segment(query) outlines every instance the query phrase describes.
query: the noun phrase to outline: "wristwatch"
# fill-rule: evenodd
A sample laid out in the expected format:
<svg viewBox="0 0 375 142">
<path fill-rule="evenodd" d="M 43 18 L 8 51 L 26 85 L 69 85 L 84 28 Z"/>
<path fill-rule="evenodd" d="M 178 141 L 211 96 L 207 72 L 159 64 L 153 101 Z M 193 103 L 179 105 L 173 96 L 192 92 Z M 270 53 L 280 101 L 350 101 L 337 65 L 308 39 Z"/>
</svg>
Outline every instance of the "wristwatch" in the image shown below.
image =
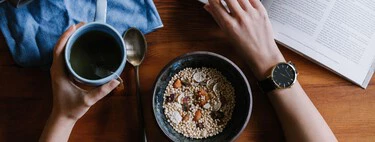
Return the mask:
<svg viewBox="0 0 375 142">
<path fill-rule="evenodd" d="M 289 88 L 295 83 L 297 78 L 298 72 L 293 63 L 289 61 L 290 62 L 281 62 L 275 65 L 272 69 L 272 71 L 270 75 L 265 79 L 258 82 L 259 85 L 265 94 L 266 93 L 270 92 L 276 89 L 284 89 Z"/>
</svg>

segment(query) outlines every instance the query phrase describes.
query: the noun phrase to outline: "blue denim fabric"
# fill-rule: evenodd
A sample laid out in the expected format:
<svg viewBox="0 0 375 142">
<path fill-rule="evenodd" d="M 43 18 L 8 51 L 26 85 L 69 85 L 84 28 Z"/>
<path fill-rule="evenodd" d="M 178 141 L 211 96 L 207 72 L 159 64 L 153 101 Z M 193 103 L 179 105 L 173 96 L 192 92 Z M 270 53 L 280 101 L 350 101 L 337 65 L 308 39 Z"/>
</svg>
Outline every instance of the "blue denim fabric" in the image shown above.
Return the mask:
<svg viewBox="0 0 375 142">
<path fill-rule="evenodd" d="M 0 4 L 0 28 L 6 40 L 13 58 L 18 65 L 25 67 L 49 67 L 52 61 L 52 54 L 54 46 L 61 35 L 67 28 L 82 21 L 85 22 L 91 22 L 94 20 L 96 7 L 96 0 L 35 0 L 27 5 L 19 8 L 15 8 L 6 2 Z M 138 28 L 144 33 L 148 33 L 164 26 L 152 0 L 108 0 L 107 17 L 107 23 L 116 28 L 121 35 L 130 27 L 134 27 Z"/>
</svg>

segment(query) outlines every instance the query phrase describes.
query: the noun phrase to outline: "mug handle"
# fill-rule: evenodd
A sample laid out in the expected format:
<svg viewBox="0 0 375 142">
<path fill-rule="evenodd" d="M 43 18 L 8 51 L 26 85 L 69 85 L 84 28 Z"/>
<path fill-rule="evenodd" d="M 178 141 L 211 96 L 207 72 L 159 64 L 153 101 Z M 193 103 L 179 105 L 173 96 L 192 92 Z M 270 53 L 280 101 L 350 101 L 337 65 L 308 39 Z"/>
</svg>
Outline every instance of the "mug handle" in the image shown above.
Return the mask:
<svg viewBox="0 0 375 142">
<path fill-rule="evenodd" d="M 106 19 L 107 5 L 107 0 L 97 0 L 96 5 L 96 7 L 95 20 L 94 19 L 95 22 L 106 23 Z"/>
</svg>

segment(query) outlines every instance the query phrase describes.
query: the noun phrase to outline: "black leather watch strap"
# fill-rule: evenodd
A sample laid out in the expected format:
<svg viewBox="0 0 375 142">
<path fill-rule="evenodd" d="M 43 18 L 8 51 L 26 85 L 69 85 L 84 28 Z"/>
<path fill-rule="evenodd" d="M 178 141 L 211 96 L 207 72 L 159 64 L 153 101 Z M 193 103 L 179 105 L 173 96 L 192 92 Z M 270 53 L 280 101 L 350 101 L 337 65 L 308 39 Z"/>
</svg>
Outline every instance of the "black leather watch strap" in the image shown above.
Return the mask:
<svg viewBox="0 0 375 142">
<path fill-rule="evenodd" d="M 276 89 L 277 87 L 274 83 L 271 77 L 269 77 L 263 80 L 258 82 L 259 85 L 263 92 L 266 93 L 270 92 Z"/>
</svg>

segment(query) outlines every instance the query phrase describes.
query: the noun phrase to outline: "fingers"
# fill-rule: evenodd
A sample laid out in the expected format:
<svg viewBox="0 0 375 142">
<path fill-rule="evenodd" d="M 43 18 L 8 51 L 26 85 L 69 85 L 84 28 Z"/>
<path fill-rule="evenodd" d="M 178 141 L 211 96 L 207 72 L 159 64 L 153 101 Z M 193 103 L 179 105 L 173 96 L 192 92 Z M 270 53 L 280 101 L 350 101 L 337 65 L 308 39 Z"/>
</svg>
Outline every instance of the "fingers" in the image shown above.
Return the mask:
<svg viewBox="0 0 375 142">
<path fill-rule="evenodd" d="M 77 29 L 85 24 L 85 23 L 82 22 L 76 25 L 72 25 L 71 27 L 69 27 L 67 31 L 65 31 L 56 44 L 55 48 L 54 49 L 54 57 L 58 57 L 62 53 L 66 43 L 69 38 L 74 32 Z"/>
<path fill-rule="evenodd" d="M 65 47 L 66 43 L 69 38 L 74 32 L 77 29 L 83 25 L 85 24 L 81 22 L 82 23 L 76 24 L 78 25 L 73 25 L 70 27 L 69 27 L 67 31 L 65 31 L 56 44 L 55 49 L 54 47 L 53 59 L 53 63 L 51 68 L 51 72 L 56 72 L 59 76 L 63 76 L 64 70 L 64 61 L 63 54 L 62 54 Z"/>
<path fill-rule="evenodd" d="M 54 50 L 54 61 L 57 61 L 58 59 L 61 55 L 64 48 L 66 42 L 70 36 L 76 29 L 75 25 L 71 25 L 73 26 L 69 27 L 67 31 L 65 31 L 65 32 L 60 38 L 56 44 Z"/>
<path fill-rule="evenodd" d="M 107 83 L 99 87 L 92 90 L 91 90 L 87 96 L 88 97 L 89 97 L 90 102 L 93 102 L 93 105 L 95 103 L 107 95 L 119 85 L 120 83 L 119 81 L 114 79 Z"/>
<path fill-rule="evenodd" d="M 227 4 L 230 11 L 232 13 L 236 16 L 242 15 L 244 12 L 244 11 L 241 7 L 238 1 L 236 0 L 225 0 L 226 4 Z"/>
<path fill-rule="evenodd" d="M 249 0 L 250 4 L 251 2 L 252 7 L 254 7 L 254 8 L 259 10 L 259 9 L 263 8 L 263 6 L 261 2 L 259 1 L 261 0 Z"/>
<path fill-rule="evenodd" d="M 209 5 L 207 5 L 205 9 L 211 14 L 219 25 L 222 25 L 223 23 L 227 23 L 227 21 L 232 21 L 233 19 L 233 18 L 226 10 L 221 4 L 218 0 L 209 0 Z"/>
<path fill-rule="evenodd" d="M 238 0 L 239 3 L 242 8 L 243 9 L 248 12 L 250 12 L 254 10 L 254 9 L 249 1 L 250 0 Z"/>
<path fill-rule="evenodd" d="M 85 24 L 82 22 L 76 25 L 73 25 L 66 30 L 68 31 L 65 31 L 58 41 L 54 49 L 54 53 L 55 57 L 59 55 L 61 55 L 62 52 L 66 43 L 69 38 L 74 32 L 77 29 L 83 25 Z"/>
</svg>

